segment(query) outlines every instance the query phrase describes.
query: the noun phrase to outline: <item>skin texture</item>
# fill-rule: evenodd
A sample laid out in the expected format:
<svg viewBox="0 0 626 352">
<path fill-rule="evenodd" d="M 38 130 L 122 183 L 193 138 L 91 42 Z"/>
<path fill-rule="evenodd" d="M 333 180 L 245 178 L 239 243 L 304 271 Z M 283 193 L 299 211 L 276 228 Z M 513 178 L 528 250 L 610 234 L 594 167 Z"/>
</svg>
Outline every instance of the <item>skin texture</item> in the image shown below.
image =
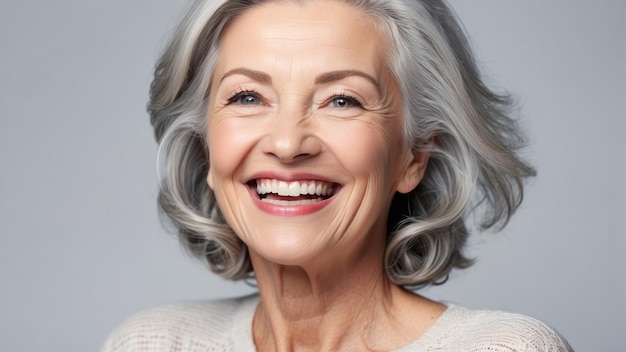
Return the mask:
<svg viewBox="0 0 626 352">
<path fill-rule="evenodd" d="M 387 214 L 394 192 L 410 192 L 421 180 L 428 158 L 427 152 L 407 152 L 402 149 L 401 97 L 394 79 L 385 66 L 386 38 L 374 26 L 371 18 L 347 5 L 329 1 L 318 1 L 299 4 L 270 3 L 251 9 L 231 24 L 225 33 L 211 87 L 207 137 L 210 154 L 210 169 L 206 180 L 215 193 L 219 206 L 231 227 L 248 246 L 262 300 L 254 317 L 253 332 L 258 350 L 388 350 L 404 346 L 419 337 L 446 308 L 442 305 L 425 299 L 389 283 L 383 268 Z M 268 206 L 260 201 L 252 185 L 257 178 L 310 182 L 324 180 L 337 191 L 327 200 L 310 206 Z"/>
</svg>

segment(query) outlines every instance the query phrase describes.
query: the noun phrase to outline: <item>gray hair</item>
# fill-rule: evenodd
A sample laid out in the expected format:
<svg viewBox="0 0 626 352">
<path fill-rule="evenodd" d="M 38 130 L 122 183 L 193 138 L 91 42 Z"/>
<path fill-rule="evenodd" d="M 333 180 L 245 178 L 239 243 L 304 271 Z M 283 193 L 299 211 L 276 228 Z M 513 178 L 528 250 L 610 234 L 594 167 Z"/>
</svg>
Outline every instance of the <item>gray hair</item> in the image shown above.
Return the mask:
<svg viewBox="0 0 626 352">
<path fill-rule="evenodd" d="M 422 148 L 429 149 L 430 159 L 423 180 L 411 193 L 394 195 L 389 215 L 385 267 L 391 281 L 399 285 L 415 288 L 444 281 L 452 269 L 468 267 L 473 262 L 462 254 L 473 218 L 479 230 L 504 227 L 523 199 L 523 179 L 535 173 L 517 154 L 525 142 L 515 120 L 509 117 L 511 102 L 507 96 L 495 94 L 483 83 L 465 36 L 455 16 L 444 1 L 436 0 L 336 0 L 350 4 L 364 11 L 392 41 L 393 49 L 388 58 L 388 66 L 398 82 L 403 96 L 404 131 L 407 151 Z M 209 151 L 205 144 L 209 86 L 218 55 L 220 41 L 227 26 L 246 11 L 269 0 L 200 0 L 195 3 L 179 26 L 156 67 L 148 108 L 159 146 L 158 158 L 160 188 L 158 205 L 176 229 L 189 252 L 207 261 L 212 271 L 230 279 L 249 278 L 252 271 L 247 248 L 227 224 L 206 181 Z"/>
</svg>

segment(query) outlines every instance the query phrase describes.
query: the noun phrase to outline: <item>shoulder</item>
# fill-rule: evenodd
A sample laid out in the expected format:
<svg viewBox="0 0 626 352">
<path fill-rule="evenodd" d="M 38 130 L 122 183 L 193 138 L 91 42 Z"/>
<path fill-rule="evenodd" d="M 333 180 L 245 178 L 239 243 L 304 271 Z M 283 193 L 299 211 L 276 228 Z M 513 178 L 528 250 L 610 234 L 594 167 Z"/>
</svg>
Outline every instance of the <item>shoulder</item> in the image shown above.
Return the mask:
<svg viewBox="0 0 626 352">
<path fill-rule="evenodd" d="M 240 312 L 242 308 L 255 306 L 258 299 L 255 295 L 243 298 L 179 303 L 155 308 L 136 314 L 128 319 L 111 334 L 102 348 L 102 352 L 174 351 L 186 351 L 229 350 L 230 339 L 235 328 L 238 324 L 237 320 L 242 317 Z"/>
<path fill-rule="evenodd" d="M 471 346 L 471 348 L 466 348 L 462 350 L 475 351 L 560 351 L 572 351 L 566 340 L 555 330 L 543 322 L 524 315 L 499 311 L 483 310 L 472 310 L 455 306 L 451 306 L 445 316 L 444 322 L 458 346 Z"/>
</svg>

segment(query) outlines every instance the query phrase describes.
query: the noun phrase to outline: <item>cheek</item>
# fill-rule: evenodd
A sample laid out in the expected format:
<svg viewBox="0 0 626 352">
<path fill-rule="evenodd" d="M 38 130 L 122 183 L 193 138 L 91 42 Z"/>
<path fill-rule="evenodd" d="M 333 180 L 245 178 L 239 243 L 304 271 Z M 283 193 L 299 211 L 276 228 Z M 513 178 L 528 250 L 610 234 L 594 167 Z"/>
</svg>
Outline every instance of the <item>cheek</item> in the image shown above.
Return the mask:
<svg viewBox="0 0 626 352">
<path fill-rule="evenodd" d="M 259 130 L 258 126 L 248 120 L 242 119 L 224 119 L 209 124 L 208 131 L 208 142 L 210 157 L 209 182 L 218 182 L 218 178 L 232 176 L 240 166 L 246 156 L 254 145 Z"/>
<path fill-rule="evenodd" d="M 341 161 L 341 164 L 356 177 L 366 175 L 371 176 L 386 176 L 389 169 L 390 163 L 389 156 L 395 154 L 392 137 L 387 128 L 381 125 L 355 121 L 348 126 L 341 126 L 341 128 L 333 128 L 332 130 L 334 135 L 331 148 Z"/>
</svg>

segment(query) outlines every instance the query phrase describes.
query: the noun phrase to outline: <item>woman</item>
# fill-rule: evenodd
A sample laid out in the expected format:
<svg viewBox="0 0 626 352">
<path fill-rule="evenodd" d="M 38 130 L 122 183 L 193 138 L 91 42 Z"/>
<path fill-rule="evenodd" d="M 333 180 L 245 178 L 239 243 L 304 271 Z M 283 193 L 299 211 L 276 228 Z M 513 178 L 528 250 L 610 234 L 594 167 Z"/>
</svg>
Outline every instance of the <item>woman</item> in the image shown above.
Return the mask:
<svg viewBox="0 0 626 352">
<path fill-rule="evenodd" d="M 134 317 L 114 333 L 105 346 L 104 351 L 287 351 L 296 350 L 331 351 L 447 350 L 566 351 L 570 347 L 554 330 L 531 318 L 500 312 L 473 311 L 432 301 L 407 290 L 445 281 L 451 269 L 468 267 L 472 262 L 462 254 L 471 218 L 482 229 L 504 226 L 522 200 L 522 180 L 535 172 L 515 154 L 523 142 L 513 120 L 506 116 L 507 100 L 483 86 L 464 37 L 449 9 L 441 1 L 393 0 L 344 0 L 265 1 L 229 0 L 217 4 L 199 0 L 181 24 L 156 69 L 149 108 L 159 146 L 161 188 L 159 201 L 163 211 L 175 224 L 188 250 L 207 261 L 213 271 L 229 279 L 255 278 L 260 295 L 234 299 L 163 307 Z"/>
</svg>

